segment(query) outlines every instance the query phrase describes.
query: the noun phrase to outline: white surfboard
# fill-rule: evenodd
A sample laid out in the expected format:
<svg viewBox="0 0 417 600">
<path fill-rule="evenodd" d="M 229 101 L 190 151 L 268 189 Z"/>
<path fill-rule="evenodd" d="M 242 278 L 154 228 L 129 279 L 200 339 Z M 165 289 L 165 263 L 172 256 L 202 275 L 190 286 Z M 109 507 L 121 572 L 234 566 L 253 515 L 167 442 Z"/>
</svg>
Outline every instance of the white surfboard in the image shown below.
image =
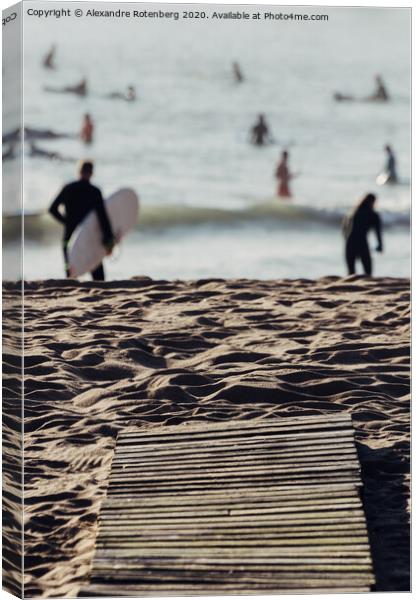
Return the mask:
<svg viewBox="0 0 417 600">
<path fill-rule="evenodd" d="M 93 270 L 97 267 L 106 255 L 106 250 L 102 243 L 102 232 L 96 212 L 92 211 L 82 222 L 71 237 L 68 249 L 68 256 L 70 277 L 75 278 Z M 139 207 L 139 200 L 137 194 L 131 189 L 125 188 L 116 192 L 104 201 L 105 206 L 117 244 L 136 225 Z"/>
<path fill-rule="evenodd" d="M 376 181 L 377 185 L 381 185 L 380 186 L 384 185 L 389 182 L 389 177 L 388 173 L 384 172 L 383 172 L 377 176 Z"/>
</svg>

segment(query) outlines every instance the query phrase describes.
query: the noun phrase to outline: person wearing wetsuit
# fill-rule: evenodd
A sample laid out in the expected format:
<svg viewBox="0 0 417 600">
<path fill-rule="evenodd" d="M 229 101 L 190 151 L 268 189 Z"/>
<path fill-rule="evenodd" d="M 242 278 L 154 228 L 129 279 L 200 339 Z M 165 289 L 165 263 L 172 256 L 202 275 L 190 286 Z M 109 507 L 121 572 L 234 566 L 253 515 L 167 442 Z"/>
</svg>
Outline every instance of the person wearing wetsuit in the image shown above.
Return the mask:
<svg viewBox="0 0 417 600">
<path fill-rule="evenodd" d="M 376 234 L 378 243 L 376 251 L 383 252 L 381 228 L 381 221 L 379 215 L 374 209 L 376 198 L 375 194 L 367 194 L 359 203 L 352 213 L 346 216 L 343 222 L 343 231 L 345 238 L 345 256 L 349 275 L 355 274 L 355 263 L 358 258 L 361 260 L 366 275 L 372 276 L 372 262 L 366 234 L 373 228 Z"/>
<path fill-rule="evenodd" d="M 251 143 L 257 146 L 262 146 L 271 141 L 269 129 L 265 121 L 264 115 L 260 114 L 257 121 L 251 130 Z"/>
<path fill-rule="evenodd" d="M 387 154 L 387 162 L 385 171 L 387 175 L 387 183 L 397 183 L 398 181 L 397 173 L 396 168 L 396 159 L 391 147 L 389 145 L 385 145 L 385 150 Z"/>
<path fill-rule="evenodd" d="M 96 211 L 103 235 L 102 242 L 107 250 L 108 254 L 110 254 L 114 245 L 114 237 L 105 207 L 100 189 L 89 183 L 93 173 L 93 163 L 86 161 L 81 164 L 79 180 L 68 184 L 64 187 L 52 204 L 49 210 L 52 216 L 64 225 L 63 251 L 66 271 L 66 276 L 69 277 L 68 260 L 68 243 L 74 231 L 78 226 L 92 210 Z M 105 277 L 102 262 L 91 274 L 94 281 L 104 281 Z M 62 204 L 65 210 L 65 215 L 59 210 Z"/>
</svg>

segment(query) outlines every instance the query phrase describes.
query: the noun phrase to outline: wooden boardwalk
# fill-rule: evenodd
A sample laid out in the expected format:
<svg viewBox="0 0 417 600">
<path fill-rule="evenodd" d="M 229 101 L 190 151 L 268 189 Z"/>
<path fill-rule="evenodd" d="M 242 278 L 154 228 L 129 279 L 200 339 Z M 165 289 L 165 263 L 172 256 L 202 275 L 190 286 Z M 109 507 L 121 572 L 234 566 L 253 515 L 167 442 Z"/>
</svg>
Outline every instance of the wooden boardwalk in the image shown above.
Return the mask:
<svg viewBox="0 0 417 600">
<path fill-rule="evenodd" d="M 101 509 L 96 551 L 90 582 L 80 593 L 84 596 L 116 596 L 187 595 L 346 592 L 368 592 L 374 580 L 365 519 L 359 494 L 361 485 L 360 472 L 350 417 L 345 414 L 261 421 L 231 421 L 219 424 L 195 424 L 140 430 L 127 430 L 118 437 L 107 496 Z"/>
</svg>

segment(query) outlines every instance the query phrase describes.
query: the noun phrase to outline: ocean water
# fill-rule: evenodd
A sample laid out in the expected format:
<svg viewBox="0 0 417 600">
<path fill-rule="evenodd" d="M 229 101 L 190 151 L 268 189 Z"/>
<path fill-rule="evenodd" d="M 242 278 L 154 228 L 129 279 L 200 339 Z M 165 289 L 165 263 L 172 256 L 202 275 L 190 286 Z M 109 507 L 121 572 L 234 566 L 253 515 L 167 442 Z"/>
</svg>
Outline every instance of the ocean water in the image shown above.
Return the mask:
<svg viewBox="0 0 417 600">
<path fill-rule="evenodd" d="M 88 147 L 76 138 L 37 142 L 40 147 L 73 159 L 63 163 L 24 155 L 24 207 L 26 218 L 25 278 L 62 277 L 60 229 L 45 212 L 62 185 L 74 178 L 78 159 L 91 157 L 97 166 L 94 181 L 107 196 L 121 187 L 134 187 L 141 201 L 138 225 L 106 264 L 107 277 L 118 279 L 138 275 L 167 278 L 232 277 L 282 278 L 345 274 L 340 224 L 342 216 L 369 190 L 378 193 L 378 205 L 385 227 L 385 253 L 375 256 L 375 275 L 409 276 L 410 254 L 410 12 L 405 9 L 298 7 L 297 12 L 329 15 L 328 21 L 268 21 L 141 19 L 126 20 L 61 18 L 52 21 L 25 17 L 24 117 L 26 126 L 77 134 L 84 113 L 91 113 L 96 126 L 94 143 Z M 335 103 L 331 95 L 337 90 L 363 97 L 373 91 L 375 73 L 381 73 L 392 99 L 389 103 Z M 282 149 L 290 151 L 290 168 L 298 175 L 292 182 L 293 197 L 289 202 L 277 199 L 274 172 Z M 17 245 L 13 189 L 6 176 L 4 192 L 5 236 L 5 264 Z M 391 144 L 397 156 L 400 185 L 378 187 L 374 180 L 385 164 L 384 144 Z M 248 144 L 248 130 L 262 111 L 274 135 L 274 143 L 261 149 Z M 77 83 L 83 76 L 88 79 L 88 97 L 46 93 L 44 86 L 62 86 Z M 107 93 L 124 89 L 134 84 L 139 98 L 134 104 L 105 98 Z M 57 46 L 55 71 L 42 68 L 42 58 L 53 42 Z M 230 64 L 237 59 L 246 80 L 239 85 L 234 81 Z M 244 8 L 250 12 L 295 12 L 295 8 Z M 149 8 L 173 11 L 172 5 L 141 5 L 141 10 Z M 13 108 L 10 103 L 7 123 L 13 123 Z M 121 9 L 124 5 L 108 3 L 105 8 Z M 204 10 L 210 16 L 215 7 L 208 5 Z M 13 160 L 5 168 L 13 171 Z"/>
</svg>

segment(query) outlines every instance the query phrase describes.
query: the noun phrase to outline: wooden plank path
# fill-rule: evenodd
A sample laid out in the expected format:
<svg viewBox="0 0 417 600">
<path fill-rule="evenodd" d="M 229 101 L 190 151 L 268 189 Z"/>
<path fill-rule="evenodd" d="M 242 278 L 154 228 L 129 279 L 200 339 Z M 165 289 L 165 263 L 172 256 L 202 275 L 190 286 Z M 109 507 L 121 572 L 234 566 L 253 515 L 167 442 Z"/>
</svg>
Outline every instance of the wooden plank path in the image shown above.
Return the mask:
<svg viewBox="0 0 417 600">
<path fill-rule="evenodd" d="M 202 423 L 149 429 L 145 431 L 129 429 L 119 435 L 113 460 L 107 497 L 101 509 L 97 541 L 90 582 L 81 591 L 81 596 L 121 596 L 301 593 L 339 592 L 368 592 L 374 582 L 366 523 L 360 496 L 361 478 L 350 415 L 342 414 L 261 421 L 233 421 L 211 424 Z"/>
</svg>

